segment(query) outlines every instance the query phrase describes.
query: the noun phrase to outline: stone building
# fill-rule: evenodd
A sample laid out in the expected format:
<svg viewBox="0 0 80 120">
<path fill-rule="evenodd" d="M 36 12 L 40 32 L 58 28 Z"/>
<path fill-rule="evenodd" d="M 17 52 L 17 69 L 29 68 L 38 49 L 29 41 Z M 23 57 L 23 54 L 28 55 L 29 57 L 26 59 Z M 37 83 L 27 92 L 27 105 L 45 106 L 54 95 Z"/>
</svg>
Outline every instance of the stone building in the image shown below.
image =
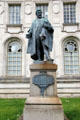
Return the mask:
<svg viewBox="0 0 80 120">
<path fill-rule="evenodd" d="M 50 54 L 54 61 L 58 66 L 57 75 L 57 80 L 58 86 L 57 84 L 58 90 L 58 94 L 61 96 L 69 96 L 73 97 L 76 96 L 80 96 L 80 0 L 0 0 L 0 97 L 24 97 L 29 94 L 29 79 L 30 75 L 29 66 L 33 61 L 31 60 L 30 55 L 26 53 L 27 47 L 27 43 L 28 41 L 25 36 L 32 22 L 35 18 L 35 11 L 37 8 L 41 8 L 43 13 L 43 17 L 47 17 L 51 23 L 54 28 L 54 33 L 53 50 Z"/>
</svg>

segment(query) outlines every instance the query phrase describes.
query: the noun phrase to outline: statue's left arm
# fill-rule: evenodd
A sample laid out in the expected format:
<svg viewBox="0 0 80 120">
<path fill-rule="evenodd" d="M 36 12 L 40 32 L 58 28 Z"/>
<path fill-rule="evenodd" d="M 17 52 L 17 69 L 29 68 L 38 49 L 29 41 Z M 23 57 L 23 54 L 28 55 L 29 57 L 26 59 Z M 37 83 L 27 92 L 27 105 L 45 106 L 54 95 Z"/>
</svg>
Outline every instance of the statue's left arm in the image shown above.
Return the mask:
<svg viewBox="0 0 80 120">
<path fill-rule="evenodd" d="M 54 31 L 53 27 L 52 27 L 50 22 L 46 19 L 45 19 L 43 27 L 47 29 L 49 32 L 53 33 Z"/>
<path fill-rule="evenodd" d="M 45 46 L 46 44 L 49 49 L 49 51 L 52 51 L 53 43 L 53 34 L 54 30 L 52 26 L 51 25 L 51 24 L 48 20 L 44 18 L 44 22 L 43 27 L 45 31 L 45 39 L 46 37 L 45 42 Z"/>
</svg>

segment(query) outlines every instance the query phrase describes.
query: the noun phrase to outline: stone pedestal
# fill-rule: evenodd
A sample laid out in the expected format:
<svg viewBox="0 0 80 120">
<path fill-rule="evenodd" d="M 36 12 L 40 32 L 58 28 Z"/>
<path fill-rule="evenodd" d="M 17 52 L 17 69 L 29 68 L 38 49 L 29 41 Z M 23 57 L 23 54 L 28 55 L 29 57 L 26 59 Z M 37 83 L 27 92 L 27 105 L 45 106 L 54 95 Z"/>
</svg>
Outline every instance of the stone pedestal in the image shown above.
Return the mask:
<svg viewBox="0 0 80 120">
<path fill-rule="evenodd" d="M 57 95 L 56 79 L 56 75 L 57 65 L 55 64 L 53 64 L 46 62 L 42 64 L 32 64 L 30 67 L 31 72 L 30 85 L 30 95 L 27 99 L 25 105 L 23 118 L 25 118 L 22 120 L 64 120 L 64 114 L 61 101 L 60 100 L 58 96 Z M 35 83 L 33 82 L 36 77 L 34 76 L 37 76 L 37 80 L 38 82 L 38 77 L 40 77 L 41 81 L 41 83 L 39 81 L 39 84 L 44 84 L 43 85 L 47 84 L 48 78 L 51 80 L 49 81 L 50 83 L 53 78 L 53 83 L 51 84 L 47 87 L 45 89 L 42 95 L 41 90 L 41 88 L 37 85 L 33 84 Z M 42 81 L 44 80 L 45 82 Z"/>
<path fill-rule="evenodd" d="M 40 88 L 35 85 L 32 83 L 32 78 L 33 80 L 34 76 L 39 75 L 41 73 L 45 74 L 44 73 L 47 75 L 51 75 L 54 79 L 54 84 L 53 84 L 48 87 L 49 88 L 44 91 L 44 96 L 49 96 L 47 97 L 52 96 L 56 96 L 57 94 L 57 90 L 56 86 L 57 88 L 56 81 L 56 75 L 57 65 L 55 64 L 51 64 L 46 62 L 42 64 L 32 64 L 30 67 L 31 74 L 30 83 L 30 96 L 40 96 Z"/>
</svg>

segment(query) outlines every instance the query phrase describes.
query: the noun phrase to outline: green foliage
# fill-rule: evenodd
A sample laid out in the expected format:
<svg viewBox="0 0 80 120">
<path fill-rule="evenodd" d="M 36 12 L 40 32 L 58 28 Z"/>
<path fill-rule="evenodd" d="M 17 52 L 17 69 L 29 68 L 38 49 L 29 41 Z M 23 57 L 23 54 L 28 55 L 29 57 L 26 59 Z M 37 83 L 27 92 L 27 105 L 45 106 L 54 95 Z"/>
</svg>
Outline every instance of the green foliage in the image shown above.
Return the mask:
<svg viewBox="0 0 80 120">
<path fill-rule="evenodd" d="M 70 120 L 80 120 L 80 98 L 61 98 L 63 104 L 64 112 L 66 115 Z"/>
<path fill-rule="evenodd" d="M 23 112 L 23 110 L 25 99 L 0 99 L 0 120 L 17 120 L 19 117 Z"/>
<path fill-rule="evenodd" d="M 18 120 L 19 116 L 23 113 L 24 103 L 25 103 L 25 99 L 0 99 L 0 120 Z M 80 98 L 61 98 L 63 104 L 64 112 L 69 119 L 72 120 L 80 120 Z"/>
</svg>

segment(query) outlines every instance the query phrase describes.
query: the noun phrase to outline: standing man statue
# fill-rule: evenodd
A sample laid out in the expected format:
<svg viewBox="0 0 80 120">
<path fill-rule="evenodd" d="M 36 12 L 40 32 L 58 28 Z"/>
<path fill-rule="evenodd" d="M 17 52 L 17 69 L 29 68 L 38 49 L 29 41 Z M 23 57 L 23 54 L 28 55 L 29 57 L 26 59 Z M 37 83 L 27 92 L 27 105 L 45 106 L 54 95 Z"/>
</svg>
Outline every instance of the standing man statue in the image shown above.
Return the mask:
<svg viewBox="0 0 80 120">
<path fill-rule="evenodd" d="M 30 53 L 31 54 L 31 58 L 34 60 L 42 61 L 44 60 L 44 56 L 46 56 L 46 60 L 50 60 L 51 59 L 49 55 L 49 52 L 52 51 L 53 41 L 53 33 L 54 31 L 50 23 L 46 18 L 42 18 L 42 11 L 40 10 L 36 10 L 36 15 L 37 17 L 33 22 L 28 32 L 28 34 L 26 34 L 26 36 L 29 40 L 28 42 L 28 46 L 27 53 Z"/>
</svg>

